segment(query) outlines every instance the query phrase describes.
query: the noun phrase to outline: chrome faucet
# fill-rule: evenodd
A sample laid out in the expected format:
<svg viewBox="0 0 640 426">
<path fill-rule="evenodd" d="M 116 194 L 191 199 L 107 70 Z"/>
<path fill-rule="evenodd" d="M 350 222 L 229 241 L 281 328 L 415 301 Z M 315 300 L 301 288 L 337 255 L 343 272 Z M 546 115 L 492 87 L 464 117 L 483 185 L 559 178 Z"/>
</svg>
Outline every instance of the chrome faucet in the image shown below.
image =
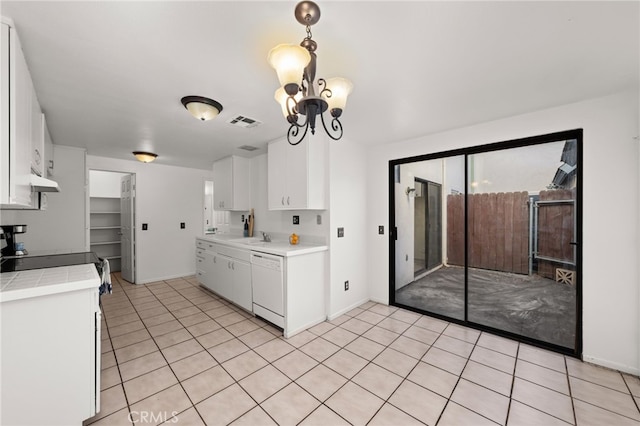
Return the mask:
<svg viewBox="0 0 640 426">
<path fill-rule="evenodd" d="M 271 242 L 271 236 L 268 234 L 264 232 L 262 232 L 263 237 L 263 241 L 266 242 Z"/>
</svg>

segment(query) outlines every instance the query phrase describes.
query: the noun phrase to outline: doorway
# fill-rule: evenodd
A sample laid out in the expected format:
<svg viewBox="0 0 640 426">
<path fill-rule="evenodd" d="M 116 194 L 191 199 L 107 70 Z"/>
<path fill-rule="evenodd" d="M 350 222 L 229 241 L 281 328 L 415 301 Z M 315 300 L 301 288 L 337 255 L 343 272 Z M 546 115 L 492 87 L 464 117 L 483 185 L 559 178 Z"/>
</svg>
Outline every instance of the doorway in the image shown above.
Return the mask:
<svg viewBox="0 0 640 426">
<path fill-rule="evenodd" d="M 390 300 L 392 304 L 572 355 L 578 356 L 582 351 L 581 322 L 581 156 L 582 130 L 575 130 L 430 155 L 391 161 L 389 172 L 396 185 L 391 186 L 390 228 L 394 231 L 390 243 Z M 414 274 L 413 279 L 408 281 L 405 270 L 410 261 Z M 410 177 L 415 189 L 402 189 Z M 407 221 L 412 207 L 414 216 L 410 226 Z"/>
<path fill-rule="evenodd" d="M 414 278 L 416 279 L 434 270 L 442 265 L 442 241 L 441 186 L 442 185 L 415 177 L 414 206 Z"/>
<path fill-rule="evenodd" d="M 96 253 L 100 258 L 108 260 L 112 272 L 120 272 L 127 281 L 135 282 L 135 174 L 120 172 L 100 170 L 89 170 L 89 207 L 90 215 L 89 240 L 90 250 Z"/>
</svg>

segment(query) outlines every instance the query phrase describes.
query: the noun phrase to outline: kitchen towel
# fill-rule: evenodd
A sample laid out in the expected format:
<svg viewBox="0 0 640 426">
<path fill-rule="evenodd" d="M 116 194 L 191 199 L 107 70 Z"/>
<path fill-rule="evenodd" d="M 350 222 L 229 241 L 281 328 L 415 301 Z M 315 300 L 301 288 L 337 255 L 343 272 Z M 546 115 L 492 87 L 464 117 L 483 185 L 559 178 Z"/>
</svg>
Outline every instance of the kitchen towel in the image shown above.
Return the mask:
<svg viewBox="0 0 640 426">
<path fill-rule="evenodd" d="M 101 284 L 99 288 L 99 293 L 100 295 L 108 293 L 108 294 L 112 294 L 112 287 L 110 273 L 110 267 L 108 259 L 104 258 L 100 258 L 102 269 Z"/>
</svg>

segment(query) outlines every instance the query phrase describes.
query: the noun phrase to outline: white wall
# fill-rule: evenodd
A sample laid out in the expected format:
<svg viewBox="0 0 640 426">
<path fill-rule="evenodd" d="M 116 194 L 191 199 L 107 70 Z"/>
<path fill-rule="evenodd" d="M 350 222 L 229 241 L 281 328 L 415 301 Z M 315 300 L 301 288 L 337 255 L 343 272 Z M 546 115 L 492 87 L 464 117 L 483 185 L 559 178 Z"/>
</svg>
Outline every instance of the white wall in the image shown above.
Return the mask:
<svg viewBox="0 0 640 426">
<path fill-rule="evenodd" d="M 109 172 L 97 170 L 89 170 L 89 179 L 90 197 L 121 198 L 121 190 L 120 185 L 121 181 L 121 177 L 127 175 L 126 173 Z"/>
<path fill-rule="evenodd" d="M 61 188 L 59 193 L 48 193 L 48 209 L 43 211 L 35 210 L 26 211 L 22 210 L 0 210 L 1 224 L 27 224 L 27 232 L 16 236 L 18 241 L 22 241 L 30 254 L 82 252 L 89 250 L 88 243 L 86 236 L 88 227 L 86 205 L 86 185 L 85 150 L 77 148 L 58 145 L 53 145 L 53 157 L 55 169 L 52 179 L 56 180 Z"/>
<path fill-rule="evenodd" d="M 204 180 L 212 175 L 211 171 L 163 165 L 152 163 L 145 164 L 137 161 L 130 161 L 94 156 L 87 156 L 87 168 L 93 169 L 126 173 L 134 173 L 136 177 L 136 229 L 135 233 L 136 243 L 136 283 L 145 283 L 195 274 L 195 237 L 202 235 Z M 147 231 L 142 231 L 140 226 L 146 222 L 149 227 Z M 180 229 L 180 222 L 185 222 L 186 228 Z"/>
<path fill-rule="evenodd" d="M 369 250 L 367 243 L 367 227 L 377 230 L 367 219 L 368 213 L 366 209 L 366 155 L 362 145 L 344 138 L 339 141 L 329 141 L 329 165 L 330 179 L 329 188 L 330 198 L 329 239 L 330 277 L 329 281 L 328 316 L 332 319 L 369 300 L 369 287 L 366 267 Z M 344 227 L 344 237 L 338 239 L 336 230 L 340 227 Z M 349 280 L 349 291 L 344 291 L 344 283 Z"/>
<path fill-rule="evenodd" d="M 638 221 L 640 196 L 639 155 L 639 119 L 638 94 L 631 91 L 567 105 L 383 146 L 368 151 L 368 248 L 370 255 L 368 264 L 371 299 L 388 303 L 388 238 L 381 238 L 374 232 L 373 225 L 388 224 L 388 164 L 389 160 L 578 128 L 584 128 L 583 255 L 583 358 L 588 361 L 635 374 L 640 373 L 640 325 L 639 262 L 640 254 Z"/>
<path fill-rule="evenodd" d="M 396 251 L 395 255 L 396 289 L 397 290 L 414 281 L 414 249 L 415 231 L 414 227 L 415 221 L 415 198 L 406 194 L 406 188 L 415 188 L 415 171 L 413 167 L 402 165 L 400 167 L 400 182 L 395 184 L 395 206 L 397 230 Z"/>
</svg>

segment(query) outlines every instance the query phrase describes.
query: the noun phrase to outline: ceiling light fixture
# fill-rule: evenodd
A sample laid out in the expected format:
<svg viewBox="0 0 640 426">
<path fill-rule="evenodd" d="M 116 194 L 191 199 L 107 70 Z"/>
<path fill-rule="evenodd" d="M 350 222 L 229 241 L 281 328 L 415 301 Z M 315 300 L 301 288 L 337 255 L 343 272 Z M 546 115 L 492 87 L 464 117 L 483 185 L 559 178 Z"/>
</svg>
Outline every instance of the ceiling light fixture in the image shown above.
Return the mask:
<svg viewBox="0 0 640 426">
<path fill-rule="evenodd" d="M 281 105 L 283 113 L 290 125 L 287 135 L 288 142 L 292 145 L 296 145 L 302 141 L 311 127 L 311 134 L 315 134 L 316 119 L 319 114 L 326 133 L 334 140 L 339 140 L 343 134 L 343 128 L 339 119 L 345 107 L 347 98 L 353 88 L 352 82 L 343 78 L 320 79 L 315 84 L 317 55 L 316 57 L 317 44 L 312 38 L 310 27 L 318 22 L 320 18 L 320 10 L 317 4 L 311 1 L 302 1 L 297 4 L 294 14 L 298 22 L 306 26 L 307 35 L 299 45 L 287 44 L 281 44 L 275 47 L 269 52 L 268 59 L 271 66 L 276 70 L 281 87 L 275 93 L 275 99 Z M 328 129 L 323 115 L 328 109 L 332 118 Z M 306 119 L 303 123 L 299 122 L 301 115 L 305 115 Z"/>
<path fill-rule="evenodd" d="M 148 152 L 138 151 L 134 151 L 133 154 L 136 158 L 138 160 L 141 162 L 145 163 L 149 163 L 155 160 L 158 156 L 157 154 Z"/>
<path fill-rule="evenodd" d="M 210 120 L 214 118 L 223 110 L 223 106 L 215 100 L 199 96 L 186 96 L 181 99 L 181 102 L 186 109 L 196 118 L 202 121 Z"/>
</svg>

